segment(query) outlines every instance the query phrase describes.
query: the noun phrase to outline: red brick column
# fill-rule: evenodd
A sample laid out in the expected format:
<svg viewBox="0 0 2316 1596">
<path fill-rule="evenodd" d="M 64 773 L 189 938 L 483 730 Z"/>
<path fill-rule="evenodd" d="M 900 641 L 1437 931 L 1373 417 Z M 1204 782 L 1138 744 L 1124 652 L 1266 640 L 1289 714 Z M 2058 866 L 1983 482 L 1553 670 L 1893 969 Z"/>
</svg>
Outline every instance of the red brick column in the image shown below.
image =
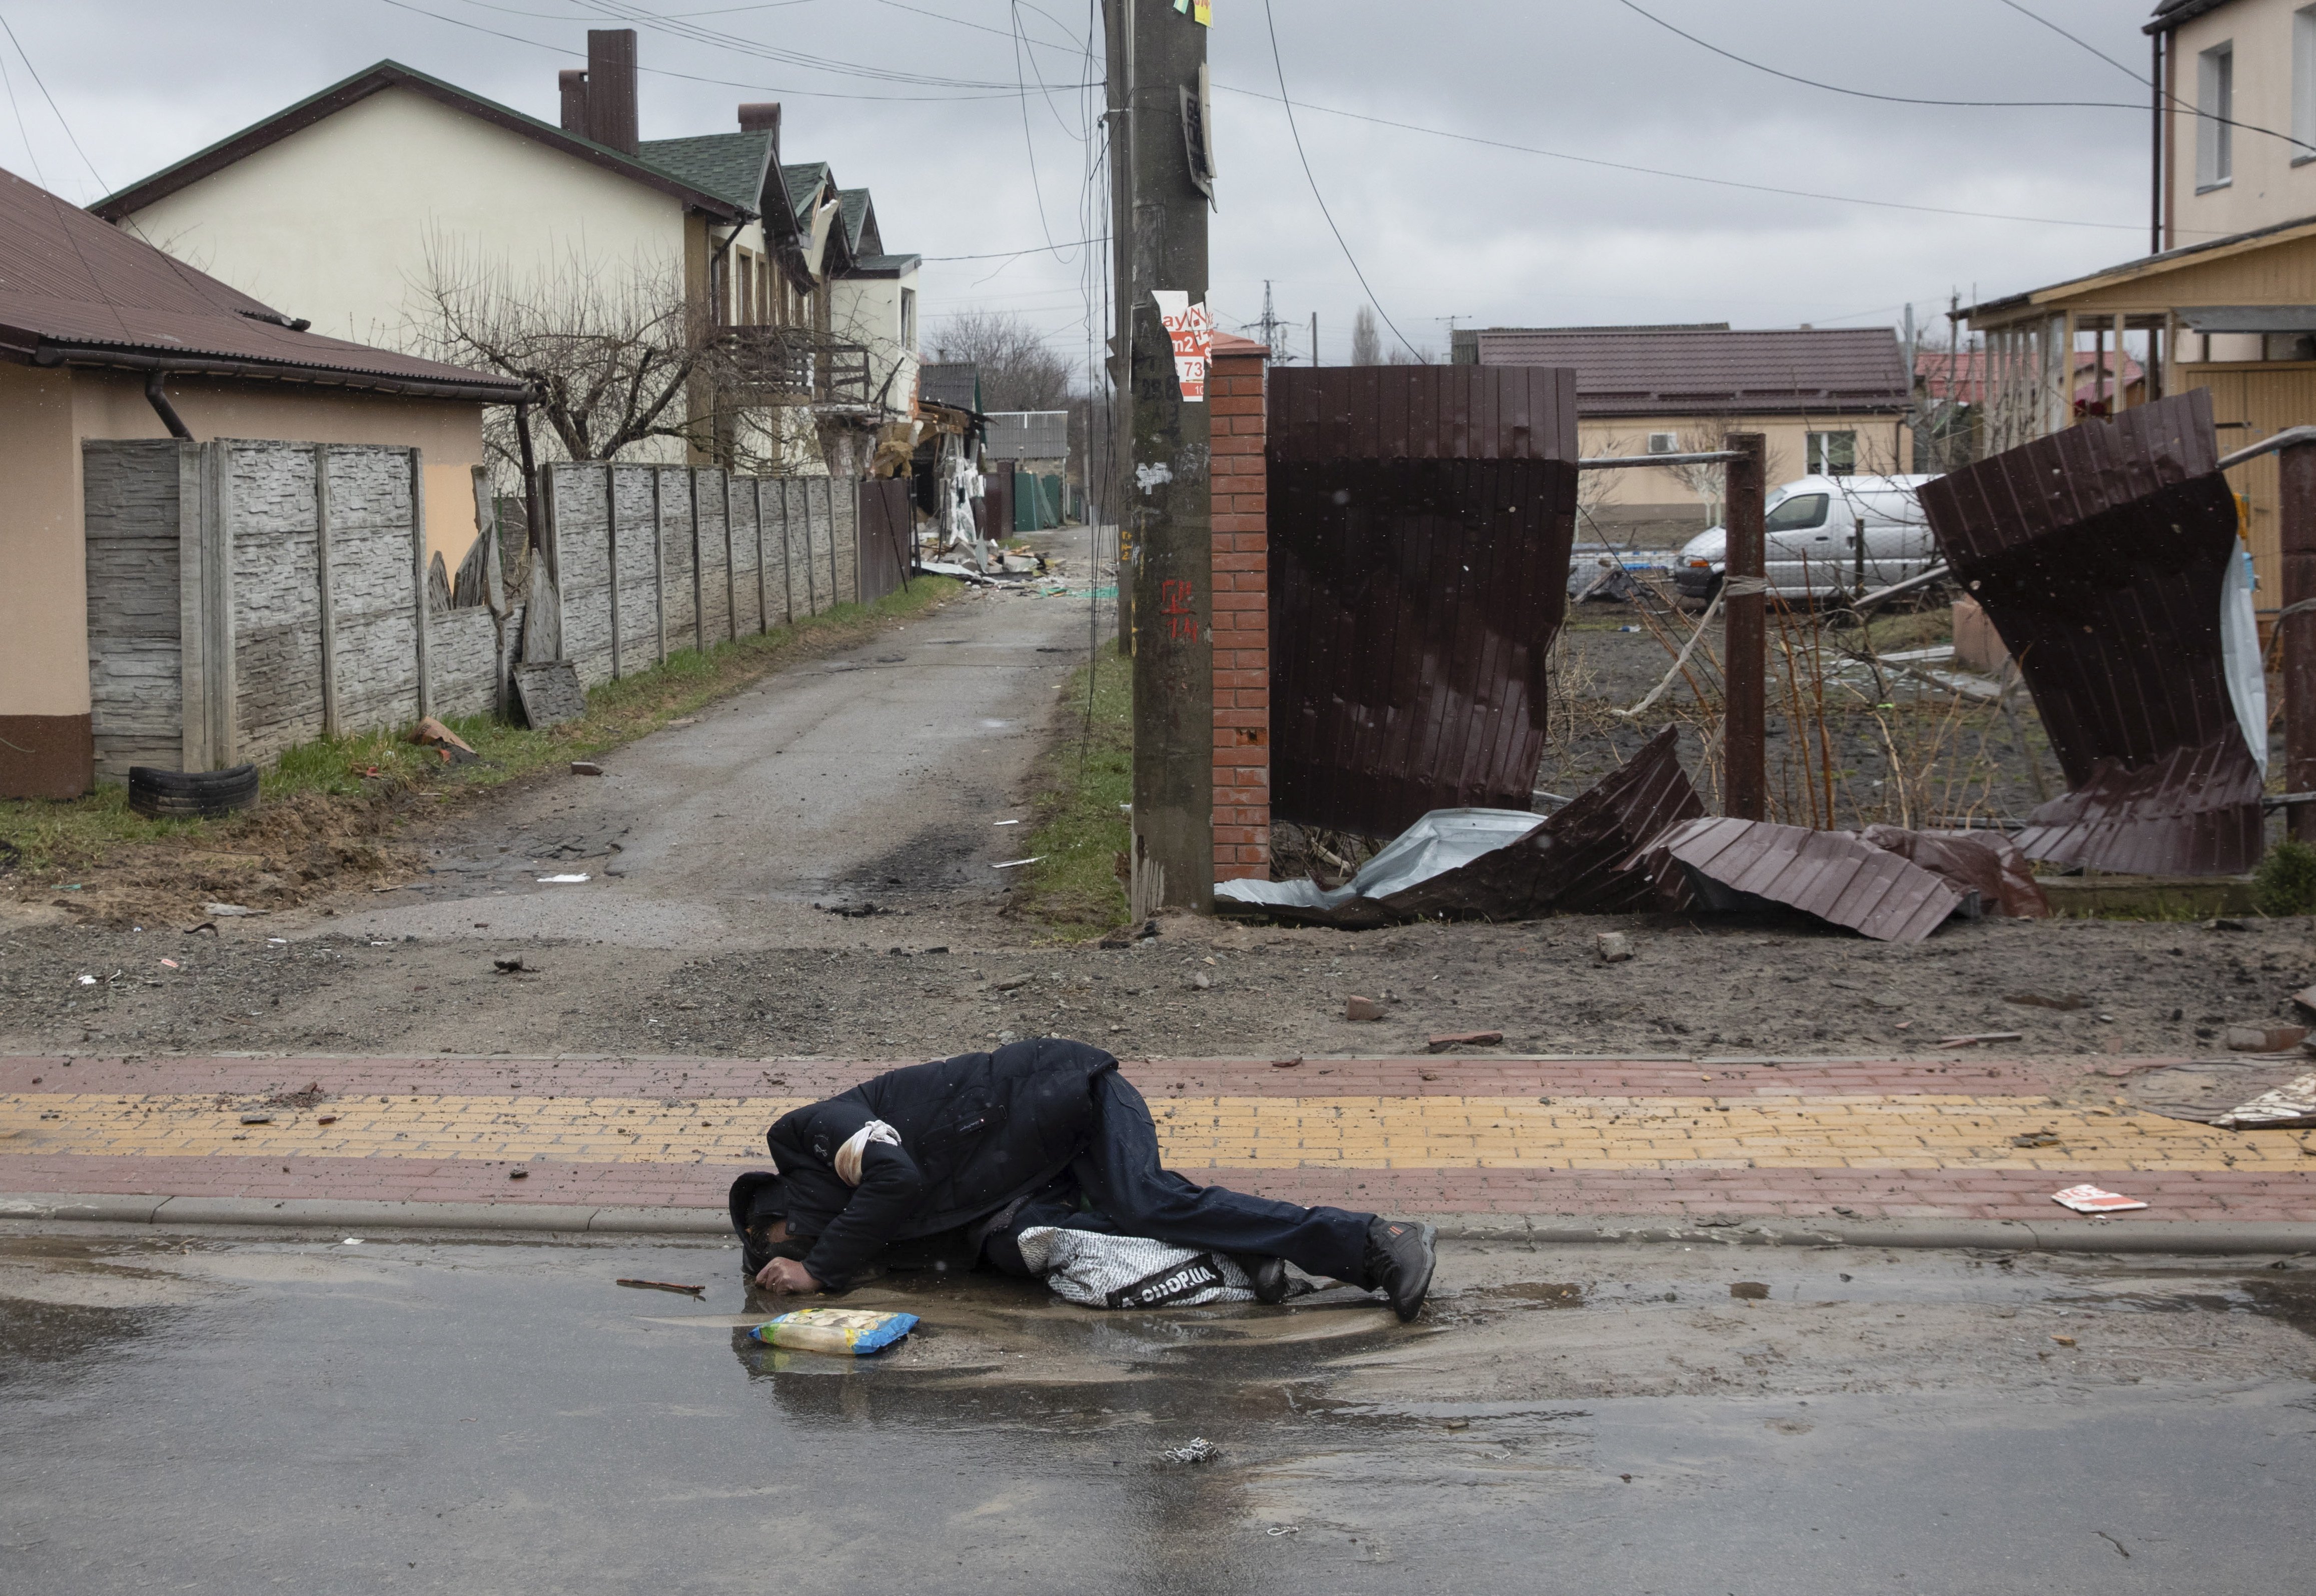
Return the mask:
<svg viewBox="0 0 2316 1596">
<path fill-rule="evenodd" d="M 1269 876 L 1269 680 L 1266 486 L 1265 347 L 1256 342 L 1218 333 L 1214 337 L 1208 388 L 1212 421 L 1213 685 L 1215 736 L 1213 817 L 1216 881 Z"/>
</svg>

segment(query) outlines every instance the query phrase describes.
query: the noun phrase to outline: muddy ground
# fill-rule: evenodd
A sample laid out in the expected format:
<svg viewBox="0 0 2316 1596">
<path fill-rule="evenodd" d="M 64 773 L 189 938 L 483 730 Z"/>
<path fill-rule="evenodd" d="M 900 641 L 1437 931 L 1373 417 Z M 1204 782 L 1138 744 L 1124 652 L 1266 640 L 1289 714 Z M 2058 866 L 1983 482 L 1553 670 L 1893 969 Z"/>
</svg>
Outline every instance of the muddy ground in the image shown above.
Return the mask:
<svg viewBox="0 0 2316 1596">
<path fill-rule="evenodd" d="M 2316 922 L 2254 920 L 2234 932 L 2198 924 L 2078 921 L 1955 923 L 1919 947 L 1899 947 L 1780 923 L 1690 923 L 1658 916 L 1573 918 L 1509 926 L 1426 924 L 1366 933 L 1170 920 L 1130 949 L 1033 944 L 1022 928 L 989 914 L 976 932 L 931 914 L 831 922 L 824 941 L 704 953 L 549 937 L 388 939 L 301 932 L 275 943 L 262 919 L 209 933 L 50 927 L 0 935 L 0 1050 L 120 1054 L 232 1051 L 923 1058 L 1041 1033 L 1082 1036 L 1125 1057 L 1311 1057 L 1420 1053 L 1435 1032 L 1501 1029 L 1503 1053 L 1876 1056 L 1930 1052 L 1947 1035 L 2015 1030 L 2012 1054 L 2213 1054 L 2225 1025 L 2292 1016 L 2291 994 L 2316 980 Z M 1596 958 L 1594 935 L 1611 927 L 1631 932 L 1635 957 L 1613 966 Z M 1357 1024 L 1342 1017 L 1350 994 L 1386 999 L 1385 1019 Z M 2018 1003 L 2016 995 L 2084 1001 L 2071 1011 Z"/>
</svg>

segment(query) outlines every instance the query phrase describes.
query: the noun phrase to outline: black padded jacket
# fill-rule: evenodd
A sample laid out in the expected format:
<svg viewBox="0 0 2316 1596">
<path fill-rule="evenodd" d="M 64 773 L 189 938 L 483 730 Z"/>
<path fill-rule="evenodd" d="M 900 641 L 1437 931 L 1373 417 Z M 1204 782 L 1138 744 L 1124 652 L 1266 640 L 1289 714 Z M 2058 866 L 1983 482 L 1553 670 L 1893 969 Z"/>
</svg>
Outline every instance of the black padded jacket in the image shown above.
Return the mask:
<svg viewBox="0 0 2316 1596">
<path fill-rule="evenodd" d="M 1083 1043 L 1047 1038 L 887 1072 L 834 1097 L 784 1114 L 768 1131 L 768 1146 L 782 1177 L 790 1233 L 815 1240 L 803 1265 L 824 1287 L 842 1290 L 890 1242 L 926 1236 L 981 1220 L 1052 1181 L 1085 1148 L 1094 1117 L 1094 1079 L 1118 1066 L 1114 1057 Z M 882 1120 L 898 1133 L 899 1145 L 870 1140 L 863 1150 L 859 1186 L 847 1185 L 835 1170 L 838 1149 L 871 1120 Z"/>
</svg>

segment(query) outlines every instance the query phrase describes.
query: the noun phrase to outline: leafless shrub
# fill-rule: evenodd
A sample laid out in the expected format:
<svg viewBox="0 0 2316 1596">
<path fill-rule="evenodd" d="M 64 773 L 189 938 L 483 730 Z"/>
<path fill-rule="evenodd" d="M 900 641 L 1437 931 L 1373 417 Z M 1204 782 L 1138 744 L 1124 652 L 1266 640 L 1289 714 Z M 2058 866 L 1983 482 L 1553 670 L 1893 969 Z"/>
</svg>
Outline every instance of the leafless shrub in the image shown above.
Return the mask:
<svg viewBox="0 0 2316 1596">
<path fill-rule="evenodd" d="M 991 412 L 1053 410 L 1067 408 L 1073 391 L 1073 366 L 1036 327 L 1011 313 L 968 312 L 945 321 L 933 340 L 937 362 L 970 362 L 977 367 L 983 404 Z"/>
</svg>

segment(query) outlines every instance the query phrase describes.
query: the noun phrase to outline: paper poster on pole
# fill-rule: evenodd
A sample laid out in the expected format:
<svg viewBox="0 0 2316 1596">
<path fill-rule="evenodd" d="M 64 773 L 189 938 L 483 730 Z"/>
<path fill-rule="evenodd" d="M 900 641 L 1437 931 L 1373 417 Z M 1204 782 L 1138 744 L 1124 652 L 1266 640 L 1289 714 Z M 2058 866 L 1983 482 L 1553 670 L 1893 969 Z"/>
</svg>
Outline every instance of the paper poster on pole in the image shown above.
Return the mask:
<svg viewBox="0 0 2316 1596">
<path fill-rule="evenodd" d="M 1207 363 L 1211 353 L 1212 322 L 1205 303 L 1189 303 L 1186 290 L 1152 290 L 1164 326 L 1169 335 L 1182 399 L 1189 403 L 1205 403 Z"/>
<path fill-rule="evenodd" d="M 1174 0 L 1174 8 L 1178 13 L 1189 14 L 1200 25 L 1211 26 L 1211 12 L 1210 0 Z"/>
</svg>

